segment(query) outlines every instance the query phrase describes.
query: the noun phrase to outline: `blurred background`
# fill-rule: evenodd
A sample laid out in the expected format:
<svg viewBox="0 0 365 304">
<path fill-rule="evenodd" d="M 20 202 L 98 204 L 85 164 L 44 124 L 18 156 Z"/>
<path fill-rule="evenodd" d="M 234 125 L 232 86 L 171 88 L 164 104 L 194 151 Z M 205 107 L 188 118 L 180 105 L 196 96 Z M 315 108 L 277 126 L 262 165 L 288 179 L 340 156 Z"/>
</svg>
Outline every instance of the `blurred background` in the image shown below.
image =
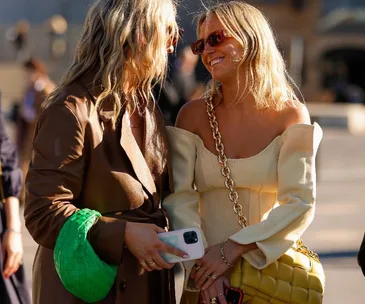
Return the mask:
<svg viewBox="0 0 365 304">
<path fill-rule="evenodd" d="M 308 247 L 318 252 L 324 265 L 327 280 L 324 304 L 346 303 L 355 304 L 365 303 L 365 280 L 355 258 L 365 231 L 365 153 L 365 0 L 248 0 L 247 2 L 261 9 L 271 22 L 289 71 L 303 93 L 313 121 L 317 121 L 324 129 L 324 137 L 318 153 L 317 166 L 318 179 L 317 186 L 317 205 L 315 220 L 303 237 Z M 92 0 L 14 0 L 10 1 L 0 0 L 0 89 L 2 93 L 2 109 L 7 119 L 8 130 L 20 153 L 23 167 L 26 173 L 27 150 L 31 139 L 32 127 L 38 115 L 34 92 L 39 93 L 41 99 L 58 82 L 69 66 L 87 9 Z M 178 110 L 184 103 L 201 95 L 208 76 L 203 66 L 187 46 L 195 40 L 194 17 L 205 5 L 224 1 L 180 0 L 179 22 L 185 31 L 175 55 L 171 57 L 169 76 L 159 95 L 159 102 L 168 124 L 173 124 Z M 36 246 L 24 227 L 25 262 L 29 282 L 31 280 L 31 268 Z"/>
</svg>

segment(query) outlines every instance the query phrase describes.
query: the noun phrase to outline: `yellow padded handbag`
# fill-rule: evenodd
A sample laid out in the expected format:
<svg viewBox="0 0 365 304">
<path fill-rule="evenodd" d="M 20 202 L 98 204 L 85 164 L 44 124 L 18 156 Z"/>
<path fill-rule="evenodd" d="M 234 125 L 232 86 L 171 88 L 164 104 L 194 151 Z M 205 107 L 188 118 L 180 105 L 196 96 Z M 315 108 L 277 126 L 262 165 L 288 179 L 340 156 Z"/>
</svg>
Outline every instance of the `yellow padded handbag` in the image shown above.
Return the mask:
<svg viewBox="0 0 365 304">
<path fill-rule="evenodd" d="M 252 304 L 321 304 L 323 300 L 325 277 L 322 265 L 319 260 L 318 255 L 308 249 L 299 238 L 296 244 L 296 247 L 292 247 L 276 261 L 261 270 L 254 267 L 243 258 L 233 267 L 230 277 L 230 282 L 231 286 L 242 289 L 245 293 L 243 303 Z M 231 177 L 231 173 L 224 150 L 224 146 L 222 142 L 222 138 L 218 128 L 218 123 L 215 116 L 212 97 L 206 99 L 207 111 L 212 132 L 218 154 L 218 161 L 222 167 L 221 172 L 225 179 L 225 185 L 229 192 L 229 198 L 233 204 L 233 210 L 237 214 L 239 223 L 242 228 L 247 226 L 248 222 L 243 213 L 243 208 L 238 202 L 238 194 L 234 187 L 234 182 Z"/>
<path fill-rule="evenodd" d="M 244 303 L 257 304 L 318 304 L 322 303 L 324 290 L 325 276 L 322 266 L 319 261 L 291 248 L 276 261 L 265 268 L 260 270 L 252 266 L 243 257 L 233 268 L 230 277 L 230 284 L 234 287 L 239 288 L 245 292 Z"/>
</svg>

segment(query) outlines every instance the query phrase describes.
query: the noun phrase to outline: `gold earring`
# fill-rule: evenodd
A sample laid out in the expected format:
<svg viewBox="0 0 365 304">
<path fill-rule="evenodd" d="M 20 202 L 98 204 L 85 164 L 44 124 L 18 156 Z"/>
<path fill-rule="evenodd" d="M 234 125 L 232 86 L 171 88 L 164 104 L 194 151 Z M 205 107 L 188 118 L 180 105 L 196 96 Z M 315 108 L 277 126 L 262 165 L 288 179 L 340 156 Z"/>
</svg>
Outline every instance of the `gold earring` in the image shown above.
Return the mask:
<svg viewBox="0 0 365 304">
<path fill-rule="evenodd" d="M 238 58 L 234 59 L 231 59 L 231 62 L 237 63 L 241 62 L 243 58 Z"/>
</svg>

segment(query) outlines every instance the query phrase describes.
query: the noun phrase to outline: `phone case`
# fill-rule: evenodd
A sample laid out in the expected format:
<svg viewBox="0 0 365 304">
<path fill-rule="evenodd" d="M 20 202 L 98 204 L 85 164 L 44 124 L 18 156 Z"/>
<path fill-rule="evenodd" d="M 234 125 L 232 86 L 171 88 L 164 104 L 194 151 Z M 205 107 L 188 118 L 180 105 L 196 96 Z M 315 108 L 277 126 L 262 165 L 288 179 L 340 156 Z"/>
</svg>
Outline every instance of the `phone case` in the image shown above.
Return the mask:
<svg viewBox="0 0 365 304">
<path fill-rule="evenodd" d="M 228 286 L 224 285 L 224 291 L 226 299 L 228 304 L 243 304 L 244 297 L 244 293 L 241 289 Z"/>
<path fill-rule="evenodd" d="M 174 263 L 184 261 L 186 261 L 203 258 L 204 254 L 204 246 L 202 240 L 201 234 L 199 229 L 193 228 L 189 228 L 185 229 L 177 230 L 158 234 L 158 237 L 164 242 L 187 253 L 189 257 L 187 258 L 183 258 L 167 253 L 162 252 L 161 255 L 166 261 L 170 263 Z"/>
<path fill-rule="evenodd" d="M 224 295 L 228 304 L 243 304 L 244 296 L 244 292 L 238 288 L 236 288 L 224 285 Z M 206 303 L 203 298 L 200 292 L 199 297 L 198 304 L 201 304 Z"/>
</svg>

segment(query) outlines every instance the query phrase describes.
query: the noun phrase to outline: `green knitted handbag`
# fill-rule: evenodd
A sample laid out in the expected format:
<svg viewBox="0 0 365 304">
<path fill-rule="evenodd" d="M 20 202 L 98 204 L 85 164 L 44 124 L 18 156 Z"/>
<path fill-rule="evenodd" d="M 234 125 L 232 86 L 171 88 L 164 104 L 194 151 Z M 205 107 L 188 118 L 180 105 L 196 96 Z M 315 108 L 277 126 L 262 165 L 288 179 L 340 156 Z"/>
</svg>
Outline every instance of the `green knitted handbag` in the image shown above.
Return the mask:
<svg viewBox="0 0 365 304">
<path fill-rule="evenodd" d="M 70 293 L 86 302 L 90 303 L 99 301 L 106 297 L 113 285 L 117 274 L 117 266 L 110 265 L 101 260 L 94 251 L 87 239 L 87 234 L 89 230 L 95 222 L 101 215 L 99 212 L 88 209 L 81 209 L 75 213 L 66 221 L 61 230 L 57 239 L 54 251 L 54 261 L 56 270 L 64 286 Z"/>
</svg>

